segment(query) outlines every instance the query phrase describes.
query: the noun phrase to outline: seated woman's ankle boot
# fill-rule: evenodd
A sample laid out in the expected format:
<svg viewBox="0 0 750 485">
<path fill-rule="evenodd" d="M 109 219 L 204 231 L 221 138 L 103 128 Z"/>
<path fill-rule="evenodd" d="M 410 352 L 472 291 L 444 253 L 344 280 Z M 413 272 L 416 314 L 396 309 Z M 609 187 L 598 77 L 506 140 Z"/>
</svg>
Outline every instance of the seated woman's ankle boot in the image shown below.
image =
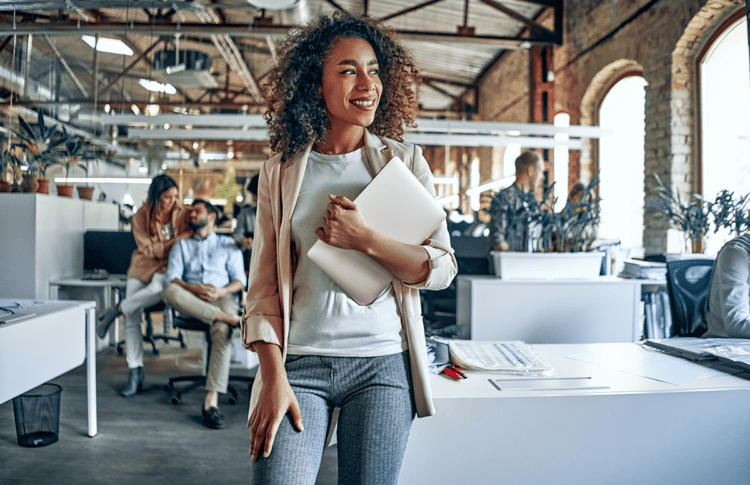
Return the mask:
<svg viewBox="0 0 750 485">
<path fill-rule="evenodd" d="M 114 307 L 109 309 L 98 319 L 99 323 L 96 329 L 97 336 L 102 339 L 106 336 L 107 332 L 111 325 L 118 316 L 122 314 L 118 304 Z"/>
<path fill-rule="evenodd" d="M 138 391 L 142 390 L 142 386 L 145 375 L 144 371 L 142 366 L 135 368 L 129 369 L 129 380 L 128 385 L 120 392 L 121 396 L 126 397 L 131 397 L 136 395 Z"/>
</svg>

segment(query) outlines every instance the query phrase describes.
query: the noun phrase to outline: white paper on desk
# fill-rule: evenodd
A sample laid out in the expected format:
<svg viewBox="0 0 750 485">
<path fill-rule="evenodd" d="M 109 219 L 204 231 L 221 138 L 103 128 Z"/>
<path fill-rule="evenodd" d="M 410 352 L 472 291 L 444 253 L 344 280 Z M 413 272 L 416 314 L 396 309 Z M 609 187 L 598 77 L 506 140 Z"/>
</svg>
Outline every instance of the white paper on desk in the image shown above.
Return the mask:
<svg viewBox="0 0 750 485">
<path fill-rule="evenodd" d="M 644 349 L 636 344 L 632 346 L 618 347 L 616 351 L 610 347 L 592 348 L 584 353 L 565 355 L 565 357 L 634 375 L 679 386 L 693 382 L 728 375 L 724 372 L 676 357 L 657 352 Z"/>
</svg>

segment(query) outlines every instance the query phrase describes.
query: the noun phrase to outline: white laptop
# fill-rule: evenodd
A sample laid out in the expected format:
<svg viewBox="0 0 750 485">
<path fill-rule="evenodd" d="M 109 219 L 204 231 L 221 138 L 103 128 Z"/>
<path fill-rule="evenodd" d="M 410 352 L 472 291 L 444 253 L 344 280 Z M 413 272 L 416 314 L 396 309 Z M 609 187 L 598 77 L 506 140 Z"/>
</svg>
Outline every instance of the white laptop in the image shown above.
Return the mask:
<svg viewBox="0 0 750 485">
<path fill-rule="evenodd" d="M 388 237 L 404 243 L 419 245 L 432 234 L 445 217 L 445 212 L 435 199 L 398 157 L 394 157 L 388 163 L 365 188 L 354 201 L 369 226 Z M 393 275 L 381 265 L 359 251 L 336 248 L 318 240 L 308 252 L 308 257 L 315 263 L 355 301 L 361 305 L 368 305 L 380 296 L 393 279 Z"/>
</svg>

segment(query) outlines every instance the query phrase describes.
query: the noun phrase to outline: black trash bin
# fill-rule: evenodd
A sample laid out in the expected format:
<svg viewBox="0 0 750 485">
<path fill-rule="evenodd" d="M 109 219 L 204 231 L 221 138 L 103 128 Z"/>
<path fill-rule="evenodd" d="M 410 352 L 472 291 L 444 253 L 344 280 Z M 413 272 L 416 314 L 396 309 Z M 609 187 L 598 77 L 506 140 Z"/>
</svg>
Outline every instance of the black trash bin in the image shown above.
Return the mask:
<svg viewBox="0 0 750 485">
<path fill-rule="evenodd" d="M 46 383 L 13 399 L 13 403 L 18 444 L 25 447 L 37 447 L 47 445 L 58 441 L 60 408 L 60 402 L 62 387 L 56 384 Z"/>
</svg>

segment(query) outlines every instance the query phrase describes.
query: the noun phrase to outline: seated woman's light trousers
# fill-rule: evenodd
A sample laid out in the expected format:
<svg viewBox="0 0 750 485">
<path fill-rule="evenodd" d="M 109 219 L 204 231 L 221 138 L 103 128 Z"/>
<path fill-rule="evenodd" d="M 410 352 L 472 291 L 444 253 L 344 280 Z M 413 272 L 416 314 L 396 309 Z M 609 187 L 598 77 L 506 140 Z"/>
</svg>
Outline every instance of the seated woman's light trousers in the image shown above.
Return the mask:
<svg viewBox="0 0 750 485">
<path fill-rule="evenodd" d="M 143 367 L 143 336 L 141 327 L 144 309 L 156 304 L 162 301 L 162 296 L 164 273 L 155 273 L 150 283 L 146 284 L 137 279 L 128 278 L 126 285 L 126 297 L 119 303 L 124 316 L 124 336 L 126 351 L 126 359 L 129 369 Z"/>
<path fill-rule="evenodd" d="M 338 462 L 338 483 L 347 485 L 366 484 L 380 485 L 397 484 L 401 464 L 415 410 L 411 387 L 409 356 L 407 352 L 377 357 L 361 357 L 288 356 L 285 365 L 288 379 L 300 405 L 303 418 L 304 432 L 297 432 L 288 412 L 278 429 L 271 454 L 252 463 L 252 483 L 256 485 L 313 485 L 316 480 L 334 407 L 340 407 L 337 430 Z"/>
</svg>

